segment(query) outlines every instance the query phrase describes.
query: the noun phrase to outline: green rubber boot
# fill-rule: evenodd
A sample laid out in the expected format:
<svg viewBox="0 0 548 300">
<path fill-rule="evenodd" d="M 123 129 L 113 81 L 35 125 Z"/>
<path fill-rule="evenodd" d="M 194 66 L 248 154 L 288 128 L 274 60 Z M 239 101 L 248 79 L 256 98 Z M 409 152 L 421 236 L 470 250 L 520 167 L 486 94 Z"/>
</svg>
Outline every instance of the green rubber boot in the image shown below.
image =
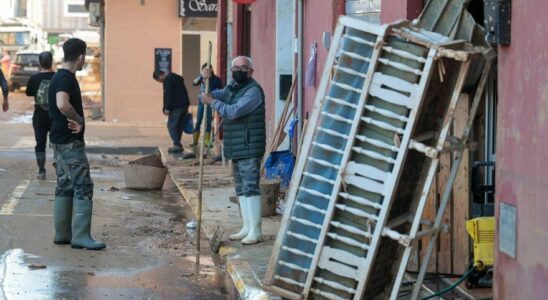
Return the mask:
<svg viewBox="0 0 548 300">
<path fill-rule="evenodd" d="M 77 249 L 100 250 L 106 248 L 106 245 L 104 243 L 95 241 L 91 236 L 90 233 L 92 214 L 92 210 L 93 202 L 89 200 L 74 200 L 74 215 L 72 221 L 72 236 L 71 247 Z"/>
<path fill-rule="evenodd" d="M 55 230 L 54 243 L 62 245 L 65 244 L 70 244 L 72 236 L 71 230 L 72 214 L 72 204 L 73 200 L 72 197 L 62 197 L 56 196 L 54 202 L 54 224 Z"/>
<path fill-rule="evenodd" d="M 200 131 L 197 131 L 193 133 L 193 141 L 191 145 L 192 146 L 200 145 L 199 144 Z"/>
</svg>

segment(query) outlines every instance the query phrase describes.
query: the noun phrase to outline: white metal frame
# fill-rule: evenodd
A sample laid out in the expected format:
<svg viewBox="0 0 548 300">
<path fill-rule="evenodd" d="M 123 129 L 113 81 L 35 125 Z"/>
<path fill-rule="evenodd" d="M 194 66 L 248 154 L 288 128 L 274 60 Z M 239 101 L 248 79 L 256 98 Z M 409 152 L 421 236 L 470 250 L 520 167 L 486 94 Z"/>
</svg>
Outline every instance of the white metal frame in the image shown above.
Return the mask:
<svg viewBox="0 0 548 300">
<path fill-rule="evenodd" d="M 414 91 L 408 99 L 415 99 L 409 107 L 410 111 L 406 121 L 405 129 L 398 133 L 404 135 L 393 161 L 394 166 L 390 175 L 383 185 L 377 187 L 375 182 L 362 178 L 353 178 L 353 174 L 360 174 L 358 163 L 348 161 L 353 149 L 357 131 L 362 121 L 375 122 L 362 116 L 369 96 L 382 91 L 379 86 L 375 86 L 375 80 L 381 80 L 383 76 L 376 73 L 378 63 L 396 64 L 380 58 L 382 51 L 390 52 L 399 51 L 384 45 L 385 36 L 394 24 L 390 26 L 375 26 L 347 17 L 341 17 L 335 33 L 334 45 L 338 45 L 345 28 L 351 28 L 371 33 L 377 36 L 369 67 L 360 95 L 345 148 L 336 151 L 343 155 L 336 179 L 331 182 L 333 188 L 330 195 L 317 195 L 330 200 L 327 209 L 321 211 L 324 215 L 323 224 L 309 224 L 321 229 L 313 254 L 299 253 L 311 258 L 310 268 L 306 272 L 306 279 L 303 284 L 284 277 L 285 282 L 297 285 L 302 288 L 302 294 L 298 294 L 273 285 L 275 268 L 291 217 L 291 213 L 285 212 L 270 263 L 270 267 L 265 278 L 265 288 L 290 299 L 309 299 L 311 291 L 329 299 L 344 299 L 334 294 L 313 289 L 316 271 L 320 264 L 332 267 L 331 271 L 337 274 L 348 272 L 359 276 L 357 287 L 348 292 L 354 295 L 353 299 L 358 300 L 363 296 L 380 240 L 384 236 L 395 240 L 405 247 L 393 285 L 390 299 L 396 299 L 398 294 L 409 259 L 418 239 L 425 237 L 430 241 L 426 256 L 423 261 L 412 298 L 417 299 L 437 237 L 442 226 L 441 222 L 467 140 L 491 68 L 493 55 L 492 50 L 483 53 L 487 61 L 475 94 L 465 130 L 457 146 L 444 147 L 449 138 L 449 131 L 460 95 L 468 75 L 473 56 L 477 56 L 480 52 L 466 51 L 456 51 L 426 42 L 421 43 L 430 49 L 421 70 L 414 70 L 422 76 L 416 88 L 406 88 Z M 375 232 L 371 233 L 366 255 L 356 271 L 327 261 L 332 254 L 341 254 L 339 250 L 324 245 L 336 210 L 342 208 L 337 203 L 343 181 L 348 182 L 350 180 L 358 180 L 363 184 L 375 187 L 385 197 L 375 218 Z M 418 137 L 412 138 L 415 127 L 415 120 L 424 100 L 433 70 L 434 61 L 439 57 L 444 57 L 460 61 L 459 73 L 445 115 L 435 147 L 430 147 L 422 143 L 423 139 Z M 431 159 L 426 178 L 418 184 L 422 189 L 415 211 L 386 225 L 387 220 L 408 150 L 417 150 Z M 327 99 L 327 89 L 332 68 L 325 68 L 315 103 L 312 117 L 306 129 L 302 152 L 299 156 L 288 196 L 287 208 L 292 209 L 296 204 L 296 196 L 299 191 L 306 163 L 313 144 L 314 132 L 324 104 Z M 419 231 L 423 212 L 439 163 L 438 154 L 445 151 L 455 151 L 459 153 L 454 159 L 449 179 L 445 187 L 441 203 L 432 226 L 428 230 Z M 331 47 L 326 66 L 336 68 L 334 64 L 339 48 Z M 410 233 L 403 234 L 392 229 L 406 222 L 411 222 Z M 406 32 L 396 28 L 390 33 L 398 35 L 403 34 L 404 38 L 414 40 Z M 348 259 L 353 259 L 353 255 L 348 253 Z M 387 126 L 378 122 L 375 126 Z M 291 265 L 292 268 L 299 269 L 298 265 Z M 448 46 L 456 43 L 451 41 Z M 383 176 L 379 173 L 373 176 Z M 331 285 L 338 284 L 332 281 Z"/>
</svg>

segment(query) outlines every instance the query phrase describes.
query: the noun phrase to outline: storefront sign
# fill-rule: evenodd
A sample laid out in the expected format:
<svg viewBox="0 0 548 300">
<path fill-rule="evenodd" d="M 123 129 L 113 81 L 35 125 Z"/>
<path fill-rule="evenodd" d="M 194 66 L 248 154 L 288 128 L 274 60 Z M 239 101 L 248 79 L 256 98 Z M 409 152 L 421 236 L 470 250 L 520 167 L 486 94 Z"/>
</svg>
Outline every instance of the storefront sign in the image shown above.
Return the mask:
<svg viewBox="0 0 548 300">
<path fill-rule="evenodd" d="M 180 8 L 180 17 L 207 17 L 214 18 L 217 16 L 218 6 L 217 0 L 179 0 Z"/>
<path fill-rule="evenodd" d="M 171 72 L 172 56 L 172 49 L 168 48 L 155 48 L 155 70 L 158 70 L 163 71 L 167 73 Z"/>
</svg>

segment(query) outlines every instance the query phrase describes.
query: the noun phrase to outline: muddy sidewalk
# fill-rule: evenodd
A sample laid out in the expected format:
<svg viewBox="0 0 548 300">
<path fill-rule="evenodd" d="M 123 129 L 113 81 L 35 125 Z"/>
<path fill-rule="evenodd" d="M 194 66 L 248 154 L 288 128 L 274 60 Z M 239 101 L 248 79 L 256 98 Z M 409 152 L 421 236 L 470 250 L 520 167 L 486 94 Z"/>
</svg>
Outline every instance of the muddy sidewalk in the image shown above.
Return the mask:
<svg viewBox="0 0 548 300">
<path fill-rule="evenodd" d="M 48 181 L 28 180 L 33 177 L 33 152 L 27 152 L 3 150 L 0 154 L 0 162 L 6 171 L 0 173 L 0 185 L 3 191 L 12 191 L 2 196 L 0 226 L 0 298 L 13 299 L 238 299 L 216 258 L 211 256 L 208 247 L 202 247 L 199 270 L 195 265 L 195 232 L 186 230 L 185 225 L 192 216 L 192 212 L 181 196 L 176 186 L 167 178 L 163 191 L 138 192 L 124 189 L 122 167 L 133 156 L 89 154 L 92 177 L 95 183 L 93 235 L 107 244 L 107 249 L 103 251 L 86 251 L 72 249 L 68 246 L 57 246 L 52 243 L 53 232 L 52 211 L 55 182 L 53 169 L 48 169 Z"/>
</svg>

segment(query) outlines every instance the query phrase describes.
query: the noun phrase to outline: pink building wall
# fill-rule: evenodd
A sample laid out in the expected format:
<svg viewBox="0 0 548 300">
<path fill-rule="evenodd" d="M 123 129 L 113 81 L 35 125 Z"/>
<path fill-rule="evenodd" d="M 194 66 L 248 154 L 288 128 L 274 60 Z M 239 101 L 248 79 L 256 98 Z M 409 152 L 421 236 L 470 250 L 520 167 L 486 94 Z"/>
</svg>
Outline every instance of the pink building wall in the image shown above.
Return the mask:
<svg viewBox="0 0 548 300">
<path fill-rule="evenodd" d="M 423 7 L 422 0 L 382 0 L 381 7 L 381 21 L 383 24 L 392 22 L 403 19 L 413 20 L 414 18 L 418 17 Z"/>
<path fill-rule="evenodd" d="M 307 113 L 311 116 L 315 98 L 321 79 L 329 50 L 324 48 L 322 41 L 323 32 L 328 32 L 333 34 L 339 15 L 344 14 L 344 0 L 335 0 L 333 1 L 326 1 L 326 5 L 320 5 L 313 1 L 304 1 L 304 19 L 303 66 L 303 79 L 306 70 L 311 51 L 311 44 L 316 43 L 317 47 L 316 81 L 314 86 L 308 86 L 303 82 L 304 95 L 303 100 L 303 118 Z"/>
<path fill-rule="evenodd" d="M 159 122 L 165 119 L 161 112 L 163 95 L 162 85 L 152 80 L 152 73 L 154 69 L 154 48 L 172 48 L 172 71 L 181 74 L 181 20 L 178 16 L 178 2 L 165 0 L 153 1 L 147 1 L 142 6 L 140 1 L 126 0 L 117 0 L 115 1 L 106 1 L 105 14 L 106 14 L 105 51 L 106 66 L 105 70 L 106 120 L 111 121 L 115 119 L 124 122 Z M 186 79 L 186 85 L 190 83 L 190 79 Z"/>
<path fill-rule="evenodd" d="M 267 142 L 271 139 L 276 126 L 274 117 L 275 115 L 276 92 L 275 94 L 276 64 L 276 1 L 257 1 L 251 5 L 252 14 L 251 15 L 251 30 L 250 34 L 251 38 L 251 57 L 254 62 L 254 69 L 256 69 L 253 76 L 257 82 L 261 84 L 265 93 L 266 107 L 266 122 Z"/>
<path fill-rule="evenodd" d="M 515 259 L 499 251 L 497 232 L 494 299 L 548 299 L 548 256 L 546 252 L 548 248 L 548 187 L 546 175 L 548 168 L 548 142 L 545 137 L 548 130 L 548 27 L 543 20 L 548 10 L 548 2 L 544 0 L 531 0 L 529 1 L 512 1 L 511 45 L 507 47 L 499 47 L 498 85 L 499 101 L 498 108 L 496 182 L 496 213 L 499 218 L 501 202 L 515 206 L 517 211 L 516 232 L 517 239 Z"/>
</svg>

